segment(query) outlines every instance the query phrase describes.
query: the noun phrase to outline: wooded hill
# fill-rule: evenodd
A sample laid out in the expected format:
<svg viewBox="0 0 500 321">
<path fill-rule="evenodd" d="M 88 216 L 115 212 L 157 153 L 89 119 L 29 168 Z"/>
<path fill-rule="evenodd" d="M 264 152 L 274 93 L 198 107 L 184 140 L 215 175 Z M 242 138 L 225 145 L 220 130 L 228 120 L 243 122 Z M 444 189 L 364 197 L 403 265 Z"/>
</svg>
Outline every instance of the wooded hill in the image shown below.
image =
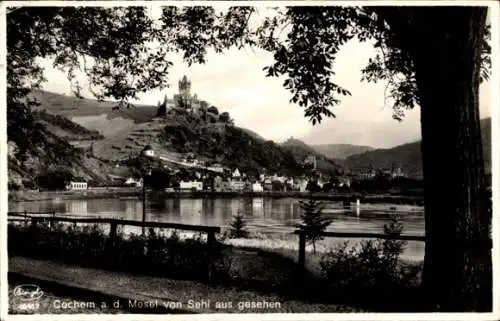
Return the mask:
<svg viewBox="0 0 500 321">
<path fill-rule="evenodd" d="M 351 156 L 346 158 L 345 162 L 345 166 L 355 171 L 364 168 L 373 167 L 374 169 L 383 168 L 389 169 L 393 166 L 399 166 L 408 175 L 413 178 L 422 178 L 422 158 L 419 141 L 401 145 L 387 149 L 377 149 Z M 482 141 L 483 145 L 485 162 L 485 168 L 487 173 L 491 173 L 491 118 L 486 118 L 481 120 Z"/>
<path fill-rule="evenodd" d="M 302 163 L 307 156 L 312 155 L 316 155 L 316 164 L 318 170 L 328 172 L 340 170 L 341 166 L 334 160 L 327 157 L 321 153 L 311 146 L 298 139 L 294 138 L 290 138 L 281 144 L 282 148 L 283 148 L 293 154 L 296 160 L 297 161 Z"/>
</svg>

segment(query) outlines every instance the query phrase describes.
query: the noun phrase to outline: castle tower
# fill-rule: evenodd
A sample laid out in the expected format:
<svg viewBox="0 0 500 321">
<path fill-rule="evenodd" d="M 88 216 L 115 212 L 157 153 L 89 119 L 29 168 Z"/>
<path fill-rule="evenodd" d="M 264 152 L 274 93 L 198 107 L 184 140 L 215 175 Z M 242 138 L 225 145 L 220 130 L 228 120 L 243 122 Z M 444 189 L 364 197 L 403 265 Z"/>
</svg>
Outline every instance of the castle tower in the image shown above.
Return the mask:
<svg viewBox="0 0 500 321">
<path fill-rule="evenodd" d="M 179 87 L 178 92 L 179 92 L 176 98 L 177 103 L 179 107 L 187 109 L 191 109 L 192 98 L 190 93 L 191 89 L 191 83 L 185 75 L 179 82 Z"/>
<path fill-rule="evenodd" d="M 191 83 L 188 79 L 187 76 L 184 75 L 182 79 L 179 82 L 179 93 L 183 98 L 187 98 L 191 96 L 190 92 L 191 90 Z"/>
</svg>

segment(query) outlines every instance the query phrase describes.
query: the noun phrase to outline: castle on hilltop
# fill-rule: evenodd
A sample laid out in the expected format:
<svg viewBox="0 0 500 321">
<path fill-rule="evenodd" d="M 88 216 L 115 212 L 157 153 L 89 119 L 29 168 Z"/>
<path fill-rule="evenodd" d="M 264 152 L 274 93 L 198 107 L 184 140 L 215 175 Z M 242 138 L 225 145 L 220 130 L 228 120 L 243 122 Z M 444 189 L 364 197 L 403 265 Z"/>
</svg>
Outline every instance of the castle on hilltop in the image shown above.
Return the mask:
<svg viewBox="0 0 500 321">
<path fill-rule="evenodd" d="M 199 100 L 196 94 L 192 95 L 191 92 L 191 81 L 186 77 L 188 76 L 184 76 L 178 83 L 178 93 L 174 94 L 173 100 L 169 100 L 166 94 L 165 94 L 163 103 L 158 102 L 158 110 L 157 117 L 161 117 L 166 115 L 169 110 L 182 109 L 190 112 L 195 114 L 199 113 L 201 107 L 207 108 L 207 103 Z"/>
</svg>

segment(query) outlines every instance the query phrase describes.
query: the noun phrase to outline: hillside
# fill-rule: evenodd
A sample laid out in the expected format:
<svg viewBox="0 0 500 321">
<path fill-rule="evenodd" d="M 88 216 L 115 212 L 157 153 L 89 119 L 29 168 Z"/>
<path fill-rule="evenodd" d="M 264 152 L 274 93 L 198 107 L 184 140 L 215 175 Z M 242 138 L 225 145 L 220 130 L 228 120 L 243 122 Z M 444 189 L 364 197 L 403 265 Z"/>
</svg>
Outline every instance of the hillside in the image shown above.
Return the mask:
<svg viewBox="0 0 500 321">
<path fill-rule="evenodd" d="M 37 130 L 36 134 L 40 144 L 36 147 L 30 147 L 25 161 L 21 161 L 17 156 L 15 152 L 17 147 L 13 143 L 9 143 L 8 166 L 8 173 L 9 187 L 14 188 L 36 188 L 38 180 L 40 176 L 49 176 L 55 172 L 66 173 L 73 177 L 81 177 L 88 181 L 93 181 L 102 183 L 107 182 L 108 165 L 96 159 L 87 156 L 70 145 L 66 139 L 59 137 L 50 130 L 47 129 L 42 126 Z"/>
<path fill-rule="evenodd" d="M 297 162 L 303 162 L 306 157 L 310 155 L 315 155 L 316 159 L 317 169 L 323 171 L 332 171 L 340 169 L 340 165 L 335 161 L 318 152 L 312 147 L 308 145 L 302 141 L 294 138 L 290 138 L 281 144 L 281 147 L 293 154 Z"/>
<path fill-rule="evenodd" d="M 149 122 L 156 114 L 157 109 L 155 106 L 137 105 L 124 109 L 117 109 L 117 103 L 108 101 L 99 101 L 92 99 L 81 99 L 74 97 L 40 90 L 32 93 L 31 96 L 36 99 L 41 104 L 36 110 L 42 110 L 54 115 L 63 116 L 76 123 L 92 131 L 96 131 L 106 137 L 111 137 L 123 130 L 131 128 L 135 124 Z"/>
<path fill-rule="evenodd" d="M 107 101 L 98 101 L 94 99 L 89 99 L 85 98 L 81 99 L 75 97 L 39 90 L 34 92 L 30 95 L 40 103 L 40 109 L 44 109 L 51 113 L 68 117 L 68 118 L 75 117 L 95 116 L 105 114 L 109 118 L 123 117 L 132 120 L 137 123 L 146 122 L 153 118 L 156 113 L 156 106 L 139 105 L 126 109 L 114 109 L 118 104 L 117 102 Z"/>
<path fill-rule="evenodd" d="M 33 113 L 34 117 L 39 123 L 43 124 L 46 129 L 55 135 L 61 138 L 67 139 L 69 141 L 77 141 L 98 140 L 106 138 L 98 132 L 94 130 L 90 130 L 74 122 L 63 116 L 50 114 L 44 110 L 39 110 Z"/>
<path fill-rule="evenodd" d="M 31 131 L 32 138 L 27 138 L 27 154 L 24 160 L 20 159 L 16 152 L 18 146 L 11 142 L 9 144 L 8 162 L 9 186 L 13 188 L 36 188 L 41 176 L 49 177 L 54 174 L 65 175 L 66 179 L 79 177 L 97 184 L 110 182 L 107 175 L 114 170 L 111 166 L 89 155 L 75 146 L 87 147 L 94 142 L 102 141 L 105 137 L 98 132 L 84 127 L 61 115 L 57 115 L 46 111 L 52 109 L 50 98 L 41 102 L 41 106 L 33 110 L 34 125 Z M 50 93 L 42 97 L 61 99 L 62 95 L 51 96 Z M 39 145 L 33 144 L 36 139 Z M 66 97 L 66 102 L 70 101 L 69 97 Z"/>
<path fill-rule="evenodd" d="M 348 144 L 319 144 L 310 146 L 318 153 L 324 155 L 330 159 L 341 160 L 345 159 L 350 156 L 357 154 L 363 153 L 375 149 L 369 146 L 354 145 Z"/>
<path fill-rule="evenodd" d="M 144 124 L 154 120 L 157 112 L 157 106 L 141 105 L 136 105 L 127 109 L 113 109 L 117 106 L 117 102 L 103 101 L 99 101 L 92 99 L 79 99 L 75 97 L 40 90 L 33 93 L 32 96 L 38 100 L 40 104 L 39 110 L 48 112 L 50 114 L 66 117 L 73 122 L 91 131 L 95 131 L 107 138 L 111 138 L 115 136 L 123 136 L 125 132 L 129 132 L 139 129 L 138 124 Z M 263 137 L 249 129 L 241 128 L 244 131 L 256 139 L 265 140 Z M 169 100 L 169 104 L 174 104 L 173 100 Z"/>
<path fill-rule="evenodd" d="M 243 129 L 222 123 L 205 122 L 201 117 L 187 113 L 172 115 L 168 115 L 164 118 L 156 118 L 149 122 L 136 124 L 131 128 L 122 131 L 113 137 L 94 143 L 94 156 L 115 161 L 123 161 L 137 156 L 146 145 L 150 145 L 160 155 L 167 155 L 172 159 L 181 160 L 184 155 L 191 153 L 199 160 L 210 163 L 216 162 L 229 167 L 238 167 L 244 170 L 254 170 L 266 169 L 274 171 L 283 171 L 289 173 L 296 173 L 300 171 L 300 167 L 291 154 L 273 142 L 260 139 Z"/>
<path fill-rule="evenodd" d="M 415 178 L 422 178 L 422 158 L 420 148 L 420 141 L 405 144 L 388 149 L 378 149 L 347 157 L 345 161 L 345 165 L 354 171 L 364 168 L 368 168 L 370 165 L 374 168 L 391 168 L 393 165 L 398 166 L 408 175 Z M 485 159 L 485 167 L 487 172 L 491 172 L 491 118 L 481 119 L 481 128 L 483 139 L 483 144 Z"/>
<path fill-rule="evenodd" d="M 290 153 L 272 142 L 267 141 L 256 133 L 248 129 L 230 126 L 213 119 L 208 121 L 201 116 L 185 114 L 180 111 L 175 111 L 173 115 L 168 115 L 164 118 L 156 118 L 157 107 L 151 106 L 138 106 L 124 110 L 113 110 L 117 103 L 109 102 L 101 102 L 90 99 L 81 99 L 43 91 L 38 91 L 33 94 L 39 101 L 41 105 L 39 109 L 44 110 L 51 114 L 63 116 L 93 132 L 97 132 L 106 138 L 94 142 L 93 154 L 98 158 L 106 160 L 121 161 L 137 156 L 144 147 L 149 144 L 159 153 L 175 159 L 181 159 L 186 153 L 191 152 L 200 160 L 211 162 L 217 162 L 227 166 L 254 169 L 264 168 L 273 170 L 297 171 L 299 166 Z M 52 131 L 57 135 L 63 133 Z"/>
</svg>

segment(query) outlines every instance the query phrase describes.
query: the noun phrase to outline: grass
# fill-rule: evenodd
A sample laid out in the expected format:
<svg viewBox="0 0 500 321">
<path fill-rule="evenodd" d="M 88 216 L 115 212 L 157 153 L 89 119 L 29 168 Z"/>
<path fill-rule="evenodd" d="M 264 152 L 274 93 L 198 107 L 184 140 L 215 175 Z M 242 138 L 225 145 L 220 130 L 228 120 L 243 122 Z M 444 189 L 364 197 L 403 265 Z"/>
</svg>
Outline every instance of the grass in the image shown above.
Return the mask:
<svg viewBox="0 0 500 321">
<path fill-rule="evenodd" d="M 335 304 L 382 312 L 418 311 L 420 265 L 407 264 L 396 257 L 387 256 L 376 247 L 356 246 L 349 250 L 341 251 L 318 247 L 316 253 L 312 253 L 309 247 L 306 256 L 306 271 L 302 274 L 297 265 L 297 241 L 293 241 L 294 234 L 282 240 L 272 239 L 272 235 L 251 233 L 249 238 L 241 239 L 219 236 L 214 254 L 215 262 L 214 283 L 227 290 L 221 290 L 220 299 L 235 291 L 252 291 L 261 295 L 272 293 L 285 299 L 310 304 L 328 305 Z M 107 232 L 95 226 L 73 228 L 68 226 L 57 225 L 50 230 L 48 226 L 26 227 L 10 224 L 8 234 L 9 257 L 19 256 L 65 263 L 80 266 L 147 276 L 183 280 L 205 281 L 207 273 L 207 249 L 204 236 L 194 233 L 180 233 L 150 230 L 146 238 L 135 234 L 119 233 L 118 240 L 111 252 L 107 246 Z M 361 282 L 344 283 L 344 280 L 365 280 Z M 374 272 L 370 274 L 365 273 L 366 269 Z M 344 294 L 351 291 L 355 296 Z"/>
<path fill-rule="evenodd" d="M 93 294 L 74 291 L 67 287 L 62 288 L 50 286 L 48 282 L 42 283 L 38 281 L 12 278 L 9 274 L 9 282 L 15 285 L 20 284 L 37 284 L 45 291 L 50 291 L 55 297 L 78 298 L 85 301 L 94 300 L 112 302 L 116 301 L 116 296 L 121 297 L 120 301 L 124 303 L 122 310 L 118 311 L 112 309 L 108 312 L 131 313 L 135 312 L 127 308 L 128 298 L 144 301 L 157 300 L 165 302 L 179 302 L 183 305 L 181 309 L 189 313 L 284 313 L 329 312 L 364 312 L 364 310 L 344 305 L 332 303 L 316 303 L 303 300 L 293 300 L 274 293 L 263 293 L 226 285 L 203 284 L 187 280 L 175 280 L 164 278 L 142 276 L 89 268 L 76 267 L 51 261 L 43 261 L 16 257 L 10 260 L 8 267 L 26 273 L 35 274 L 53 283 L 59 281 L 81 288 L 89 289 Z M 268 302 L 279 303 L 279 306 L 263 309 L 241 306 L 246 302 Z M 195 308 L 189 306 L 189 300 L 210 302 L 210 307 Z M 222 308 L 216 306 L 216 302 L 229 302 L 231 306 Z M 149 313 L 142 309 L 139 313 Z"/>
</svg>

